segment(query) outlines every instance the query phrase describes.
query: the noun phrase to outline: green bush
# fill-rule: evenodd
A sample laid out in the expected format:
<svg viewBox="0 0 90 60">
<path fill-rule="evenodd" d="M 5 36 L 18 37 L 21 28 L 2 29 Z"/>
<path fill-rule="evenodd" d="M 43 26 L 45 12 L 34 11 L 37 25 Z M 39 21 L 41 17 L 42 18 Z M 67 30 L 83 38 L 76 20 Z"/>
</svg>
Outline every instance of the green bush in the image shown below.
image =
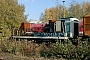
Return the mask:
<svg viewBox="0 0 90 60">
<path fill-rule="evenodd" d="M 52 54 L 57 57 L 61 58 L 62 56 L 62 58 L 73 59 L 80 59 L 78 60 L 84 59 L 88 59 L 90 55 L 89 49 L 87 48 L 89 48 L 88 43 L 87 41 L 81 41 L 79 45 L 80 46 L 76 46 L 71 43 L 73 42 L 70 42 L 70 39 L 68 43 L 66 43 L 56 42 L 55 46 L 53 47 Z"/>
<path fill-rule="evenodd" d="M 87 41 L 82 41 L 80 44 L 80 45 L 77 49 L 76 51 L 78 56 L 76 57 L 79 59 L 88 59 L 90 53 L 89 52 L 89 48 L 88 50 L 89 46 Z"/>
<path fill-rule="evenodd" d="M 64 44 L 60 42 L 56 42 L 55 46 L 53 47 L 52 54 L 58 57 L 69 58 L 70 58 L 71 51 L 72 52 L 73 52 L 75 47 L 74 44 L 73 46 L 71 42 L 67 43 Z"/>
<path fill-rule="evenodd" d="M 52 55 L 51 51 L 48 51 L 44 52 L 46 51 L 41 51 L 40 54 L 42 57 L 46 57 L 50 58 Z"/>
<path fill-rule="evenodd" d="M 16 54 L 16 52 L 20 52 L 21 50 L 20 44 L 16 44 L 18 43 L 15 41 L 6 40 L 5 42 L 5 39 L 1 45 L 1 48 L 2 52 L 14 54 Z"/>
</svg>

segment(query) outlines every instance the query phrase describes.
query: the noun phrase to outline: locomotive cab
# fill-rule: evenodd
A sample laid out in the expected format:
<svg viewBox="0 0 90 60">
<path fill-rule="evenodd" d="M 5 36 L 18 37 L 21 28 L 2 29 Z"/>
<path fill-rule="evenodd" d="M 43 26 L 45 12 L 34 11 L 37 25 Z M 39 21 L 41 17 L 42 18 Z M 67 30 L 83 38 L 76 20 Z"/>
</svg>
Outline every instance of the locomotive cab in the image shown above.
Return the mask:
<svg viewBox="0 0 90 60">
<path fill-rule="evenodd" d="M 70 25 L 70 37 L 75 37 L 79 36 L 79 20 L 75 18 L 70 18 L 70 22 L 71 20 Z"/>
<path fill-rule="evenodd" d="M 64 34 L 64 36 L 66 36 L 70 38 L 73 38 L 79 36 L 79 27 L 78 29 L 79 25 L 79 20 L 75 18 L 62 18 L 61 21 L 62 22 L 61 25 L 61 30 Z M 57 28 L 58 28 L 58 27 L 57 26 Z"/>
</svg>

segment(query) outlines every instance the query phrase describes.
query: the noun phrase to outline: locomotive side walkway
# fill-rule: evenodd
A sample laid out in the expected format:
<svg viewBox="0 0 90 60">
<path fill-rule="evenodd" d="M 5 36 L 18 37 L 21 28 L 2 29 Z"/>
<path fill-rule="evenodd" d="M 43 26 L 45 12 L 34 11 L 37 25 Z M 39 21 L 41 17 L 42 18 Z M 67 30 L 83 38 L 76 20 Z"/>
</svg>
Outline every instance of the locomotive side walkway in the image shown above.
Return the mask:
<svg viewBox="0 0 90 60">
<path fill-rule="evenodd" d="M 39 37 L 27 36 L 12 36 L 12 38 L 25 39 L 68 39 L 68 37 Z"/>
</svg>

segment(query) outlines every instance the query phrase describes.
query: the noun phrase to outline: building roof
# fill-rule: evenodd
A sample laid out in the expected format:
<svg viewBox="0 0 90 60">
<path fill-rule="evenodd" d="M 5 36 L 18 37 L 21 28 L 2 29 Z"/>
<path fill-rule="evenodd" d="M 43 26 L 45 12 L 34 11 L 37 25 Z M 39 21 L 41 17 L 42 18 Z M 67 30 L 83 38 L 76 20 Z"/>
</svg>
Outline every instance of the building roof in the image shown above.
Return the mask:
<svg viewBox="0 0 90 60">
<path fill-rule="evenodd" d="M 35 24 L 39 22 L 38 20 L 32 20 L 28 21 L 31 23 L 35 23 Z"/>
</svg>

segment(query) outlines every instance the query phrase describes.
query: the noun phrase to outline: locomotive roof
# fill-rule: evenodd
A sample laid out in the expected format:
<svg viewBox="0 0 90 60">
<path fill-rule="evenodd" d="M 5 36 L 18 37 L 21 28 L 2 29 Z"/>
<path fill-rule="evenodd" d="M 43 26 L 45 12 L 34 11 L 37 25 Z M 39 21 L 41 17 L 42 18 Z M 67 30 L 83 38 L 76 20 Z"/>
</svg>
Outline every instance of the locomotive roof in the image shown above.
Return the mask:
<svg viewBox="0 0 90 60">
<path fill-rule="evenodd" d="M 58 20 L 70 21 L 75 21 L 73 20 L 80 21 L 76 18 L 71 17 L 67 18 L 62 18 Z"/>
</svg>

